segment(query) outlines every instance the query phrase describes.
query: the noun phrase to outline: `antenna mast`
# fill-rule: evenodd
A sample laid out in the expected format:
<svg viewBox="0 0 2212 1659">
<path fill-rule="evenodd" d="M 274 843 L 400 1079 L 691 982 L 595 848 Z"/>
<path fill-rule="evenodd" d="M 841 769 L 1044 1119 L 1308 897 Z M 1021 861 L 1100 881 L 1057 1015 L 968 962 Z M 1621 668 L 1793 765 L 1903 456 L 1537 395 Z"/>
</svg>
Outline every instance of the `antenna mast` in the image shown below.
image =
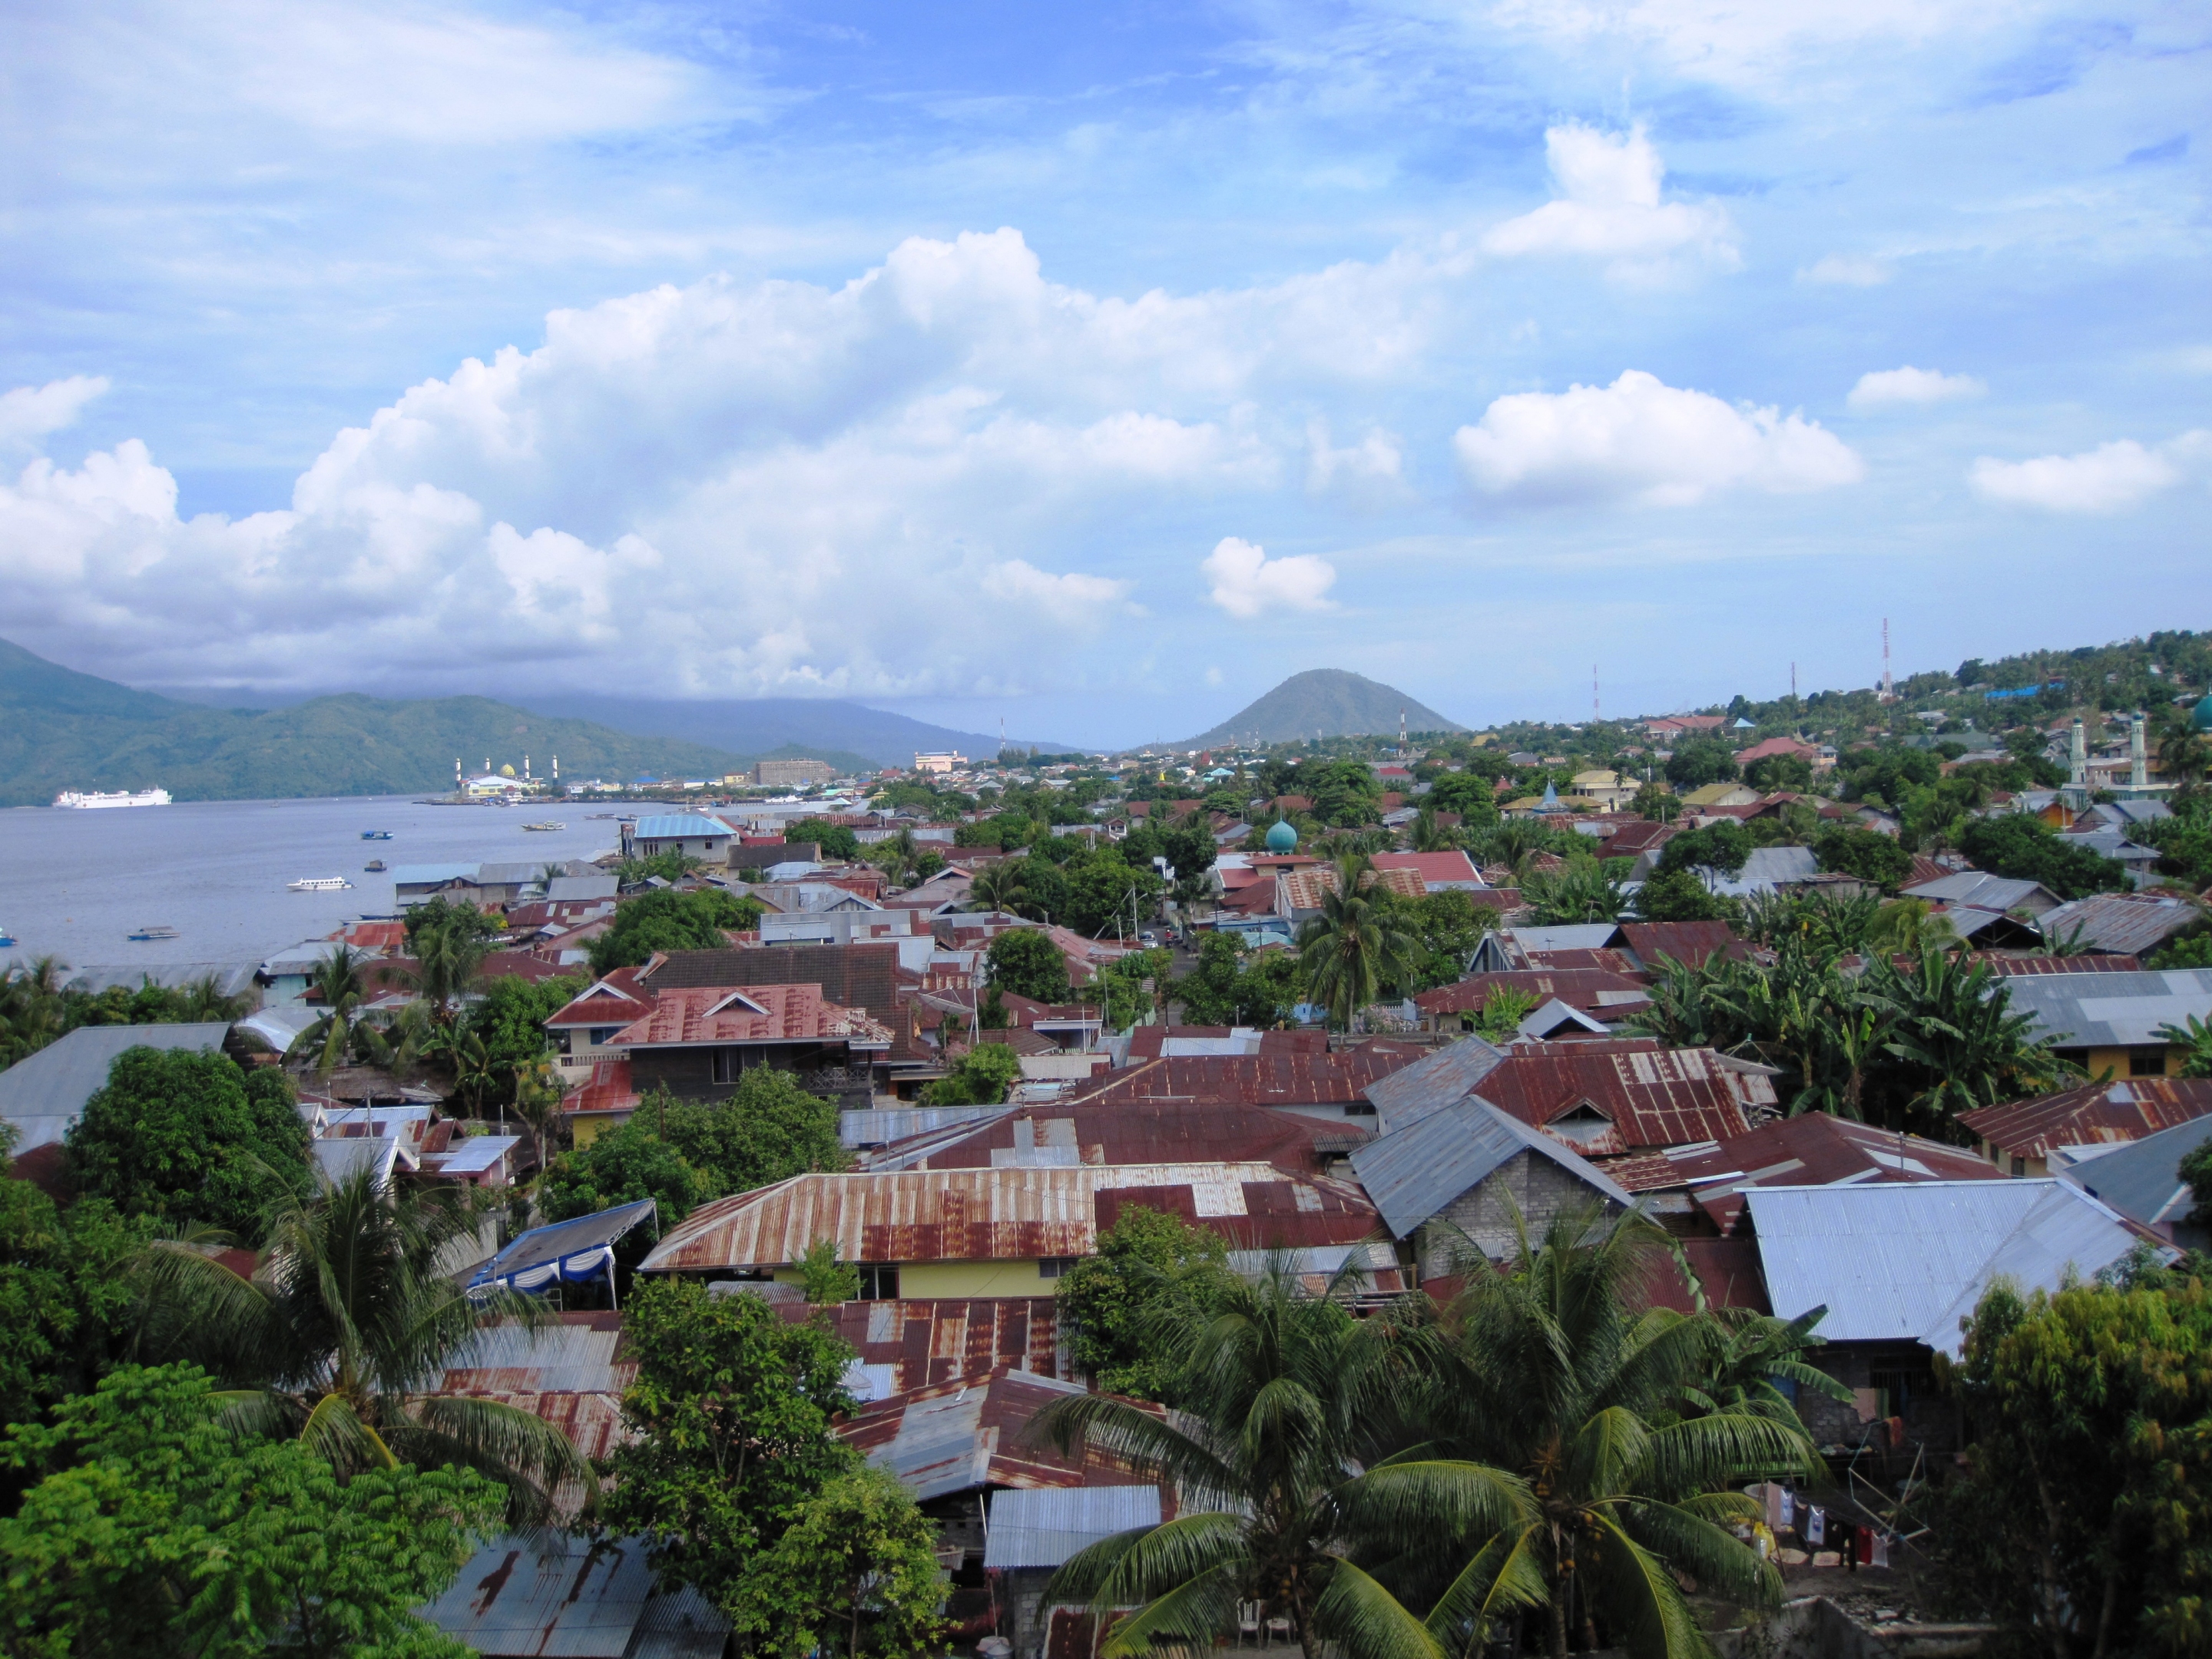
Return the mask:
<svg viewBox="0 0 2212 1659">
<path fill-rule="evenodd" d="M 1894 702 L 1896 696 L 1892 673 L 1889 621 L 1885 616 L 1882 622 L 1882 671 L 1880 700 L 1884 702 Z"/>
<path fill-rule="evenodd" d="M 1599 665 L 1594 663 L 1593 667 L 1593 723 L 1602 723 L 1599 676 Z"/>
</svg>

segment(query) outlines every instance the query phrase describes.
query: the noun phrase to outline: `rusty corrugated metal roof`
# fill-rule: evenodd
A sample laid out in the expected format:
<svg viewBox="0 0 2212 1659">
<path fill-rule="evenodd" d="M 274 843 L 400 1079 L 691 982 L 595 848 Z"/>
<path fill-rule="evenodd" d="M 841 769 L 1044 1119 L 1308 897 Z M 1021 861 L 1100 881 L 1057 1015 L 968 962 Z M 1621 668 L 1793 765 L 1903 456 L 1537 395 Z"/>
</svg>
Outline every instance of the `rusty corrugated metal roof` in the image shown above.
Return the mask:
<svg viewBox="0 0 2212 1659">
<path fill-rule="evenodd" d="M 1127 1484 L 1131 1478 L 1127 1467 L 1089 1447 L 1065 1455 L 1031 1433 L 1032 1421 L 1048 1404 L 1087 1392 L 1082 1385 L 1000 1369 L 909 1391 L 864 1407 L 836 1430 L 840 1438 L 891 1474 L 920 1500 L 986 1486 L 1038 1488 Z M 1164 1408 L 1146 1407 L 1162 1416 Z"/>
<path fill-rule="evenodd" d="M 1688 1147 L 1636 1161 L 1644 1191 L 1686 1186 L 1692 1199 L 1725 1235 L 1733 1231 L 1745 1207 L 1744 1190 L 1762 1186 L 1818 1186 L 1893 1182 L 1961 1181 L 2003 1178 L 1985 1160 L 1968 1148 L 1925 1139 L 1819 1112 L 1765 1124 L 1749 1133 L 1704 1148 Z M 1671 1180 L 1659 1178 L 1655 1166 L 1664 1164 L 1673 1172 Z"/>
<path fill-rule="evenodd" d="M 1151 1206 L 1184 1214 L 1247 1246 L 1352 1242 L 1374 1228 L 1375 1213 L 1356 1186 L 1321 1176 L 1291 1177 L 1263 1163 L 1041 1167 L 805 1175 L 705 1206 L 671 1229 L 640 1265 L 641 1272 L 754 1270 L 795 1263 L 817 1240 L 831 1240 L 844 1261 L 879 1263 L 1040 1259 L 1093 1254 L 1098 1230 L 1112 1224 L 1104 1200 L 1114 1192 L 1143 1193 Z"/>
<path fill-rule="evenodd" d="M 1407 1055 L 1386 1051 L 1263 1053 L 1233 1056 L 1174 1056 L 1152 1060 L 1110 1074 L 1087 1089 L 1069 1104 L 1100 1105 L 1145 1101 L 1186 1101 L 1267 1106 L 1348 1104 L 1364 1099 L 1369 1086 L 1407 1065 Z"/>
<path fill-rule="evenodd" d="M 1070 1370 L 1060 1347 L 1056 1301 L 1052 1297 L 849 1302 L 825 1310 L 802 1304 L 778 1307 L 783 1319 L 796 1323 L 826 1316 L 837 1337 L 851 1347 L 884 1395 L 1004 1368 L 1052 1377 L 1066 1376 Z"/>
<path fill-rule="evenodd" d="M 2087 1085 L 2024 1101 L 1981 1108 L 1961 1114 L 1959 1121 L 1985 1144 L 2010 1156 L 2048 1158 L 2053 1146 L 2131 1141 L 2212 1113 L 2212 1079 L 2139 1078 Z"/>
<path fill-rule="evenodd" d="M 1221 1162 L 1267 1163 L 1292 1175 L 1312 1173 L 1320 1164 L 1317 1143 L 1324 1138 L 1340 1143 L 1348 1130 L 1344 1124 L 1267 1108 L 1208 1101 L 1139 1100 L 1104 1105 L 1087 1102 L 1021 1109 L 957 1130 L 934 1132 L 914 1159 L 901 1159 L 896 1143 L 874 1156 L 871 1166 L 938 1169 Z M 1349 1133 L 1364 1139 L 1364 1132 L 1353 1125 Z"/>
<path fill-rule="evenodd" d="M 1475 974 L 1455 983 L 1420 993 L 1413 1000 L 1430 1015 L 1480 1011 L 1494 990 L 1508 989 L 1535 996 L 1539 1002 L 1555 999 L 1577 1010 L 1603 1018 L 1617 1018 L 1649 1006 L 1649 981 L 1639 975 L 1599 968 L 1543 968 Z"/>
<path fill-rule="evenodd" d="M 887 1048 L 891 1037 L 889 1030 L 865 1012 L 828 1003 L 819 985 L 786 983 L 739 988 L 680 988 L 660 992 L 648 1012 L 623 1028 L 610 1042 L 628 1048 L 663 1046 L 842 1040 L 855 1048 Z"/>
</svg>

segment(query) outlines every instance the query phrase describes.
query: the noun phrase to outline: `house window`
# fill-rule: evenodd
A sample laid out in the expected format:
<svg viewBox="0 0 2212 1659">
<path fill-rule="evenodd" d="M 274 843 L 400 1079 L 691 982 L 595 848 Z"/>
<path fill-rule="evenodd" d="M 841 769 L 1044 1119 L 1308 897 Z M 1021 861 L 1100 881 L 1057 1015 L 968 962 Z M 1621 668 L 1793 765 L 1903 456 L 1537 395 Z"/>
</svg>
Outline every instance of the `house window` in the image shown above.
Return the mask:
<svg viewBox="0 0 2212 1659">
<path fill-rule="evenodd" d="M 1056 1280 L 1073 1270 L 1078 1259 L 1073 1255 L 1042 1258 L 1039 1262 L 1039 1277 L 1043 1279 Z"/>
<path fill-rule="evenodd" d="M 571 1034 L 568 1030 L 557 1029 L 550 1033 L 553 1048 L 559 1055 L 567 1056 L 573 1053 Z"/>
<path fill-rule="evenodd" d="M 871 1301 L 899 1299 L 899 1269 L 896 1264 L 860 1264 L 858 1268 L 860 1283 L 859 1299 Z"/>
<path fill-rule="evenodd" d="M 2010 1160 L 2010 1175 L 2014 1178 L 2024 1177 L 2027 1173 L 2027 1161 L 2024 1156 L 2014 1155 Z"/>
<path fill-rule="evenodd" d="M 622 1028 L 618 1026 L 589 1028 L 588 1041 L 593 1046 L 602 1046 L 611 1042 L 618 1033 Z"/>
<path fill-rule="evenodd" d="M 1903 1415 L 1916 1401 L 1930 1395 L 1936 1389 L 1932 1370 L 1923 1358 L 1914 1355 L 1878 1357 L 1871 1362 L 1869 1378 L 1870 1386 L 1881 1395 L 1885 1414 Z"/>
<path fill-rule="evenodd" d="M 1376 1116 L 1376 1109 L 1370 1101 L 1360 1099 L 1349 1103 L 1345 1108 L 1345 1116 Z"/>
<path fill-rule="evenodd" d="M 2129 1054 L 2129 1074 L 2131 1078 L 2151 1077 L 2164 1077 L 2166 1070 L 2166 1050 L 2162 1047 L 2130 1048 Z"/>
<path fill-rule="evenodd" d="M 721 1047 L 712 1050 L 712 1081 L 716 1085 L 735 1085 L 739 1079 L 742 1066 L 743 1049 L 736 1047 Z"/>
</svg>

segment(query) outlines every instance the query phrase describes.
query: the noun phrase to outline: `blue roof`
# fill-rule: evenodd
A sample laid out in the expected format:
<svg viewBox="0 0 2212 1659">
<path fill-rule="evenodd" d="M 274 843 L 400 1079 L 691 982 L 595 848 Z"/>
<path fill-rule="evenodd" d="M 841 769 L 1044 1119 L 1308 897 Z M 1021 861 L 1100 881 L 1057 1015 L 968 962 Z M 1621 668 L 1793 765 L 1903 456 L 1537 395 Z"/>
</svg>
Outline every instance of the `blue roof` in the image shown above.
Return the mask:
<svg viewBox="0 0 2212 1659">
<path fill-rule="evenodd" d="M 632 839 L 675 839 L 712 836 L 728 836 L 736 833 L 731 827 L 719 819 L 696 814 L 657 815 L 641 818 L 631 829 Z"/>
<path fill-rule="evenodd" d="M 556 1277 L 574 1283 L 605 1276 L 611 1267 L 611 1244 L 656 1211 L 655 1200 L 647 1199 L 534 1229 L 519 1236 L 474 1274 L 468 1287 L 472 1291 L 496 1285 L 518 1291 L 535 1291 L 550 1284 Z"/>
<path fill-rule="evenodd" d="M 439 884 L 455 880 L 477 880 L 480 866 L 476 862 L 407 865 L 395 866 L 390 873 L 395 885 L 419 885 Z"/>
</svg>

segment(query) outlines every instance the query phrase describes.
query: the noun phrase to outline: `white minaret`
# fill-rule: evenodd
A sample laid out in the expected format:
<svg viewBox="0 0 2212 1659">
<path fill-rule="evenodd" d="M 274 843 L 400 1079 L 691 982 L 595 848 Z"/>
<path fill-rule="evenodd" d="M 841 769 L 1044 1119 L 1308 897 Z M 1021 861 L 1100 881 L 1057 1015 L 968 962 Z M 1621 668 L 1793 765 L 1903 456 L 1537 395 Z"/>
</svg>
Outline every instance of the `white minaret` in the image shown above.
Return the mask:
<svg viewBox="0 0 2212 1659">
<path fill-rule="evenodd" d="M 2078 715 L 2072 723 L 2069 751 L 2069 790 L 2080 792 L 2084 799 L 2088 787 L 2085 723 Z"/>
<path fill-rule="evenodd" d="M 552 773 L 552 781 L 557 783 L 559 778 L 557 754 L 551 757 Z"/>
<path fill-rule="evenodd" d="M 524 781 L 529 781 L 531 774 L 531 765 L 530 756 L 526 752 L 522 771 Z"/>
<path fill-rule="evenodd" d="M 2138 792 L 2146 790 L 2148 783 L 2147 766 L 2146 729 L 2145 714 L 2137 710 L 2130 716 L 2130 787 Z"/>
</svg>

